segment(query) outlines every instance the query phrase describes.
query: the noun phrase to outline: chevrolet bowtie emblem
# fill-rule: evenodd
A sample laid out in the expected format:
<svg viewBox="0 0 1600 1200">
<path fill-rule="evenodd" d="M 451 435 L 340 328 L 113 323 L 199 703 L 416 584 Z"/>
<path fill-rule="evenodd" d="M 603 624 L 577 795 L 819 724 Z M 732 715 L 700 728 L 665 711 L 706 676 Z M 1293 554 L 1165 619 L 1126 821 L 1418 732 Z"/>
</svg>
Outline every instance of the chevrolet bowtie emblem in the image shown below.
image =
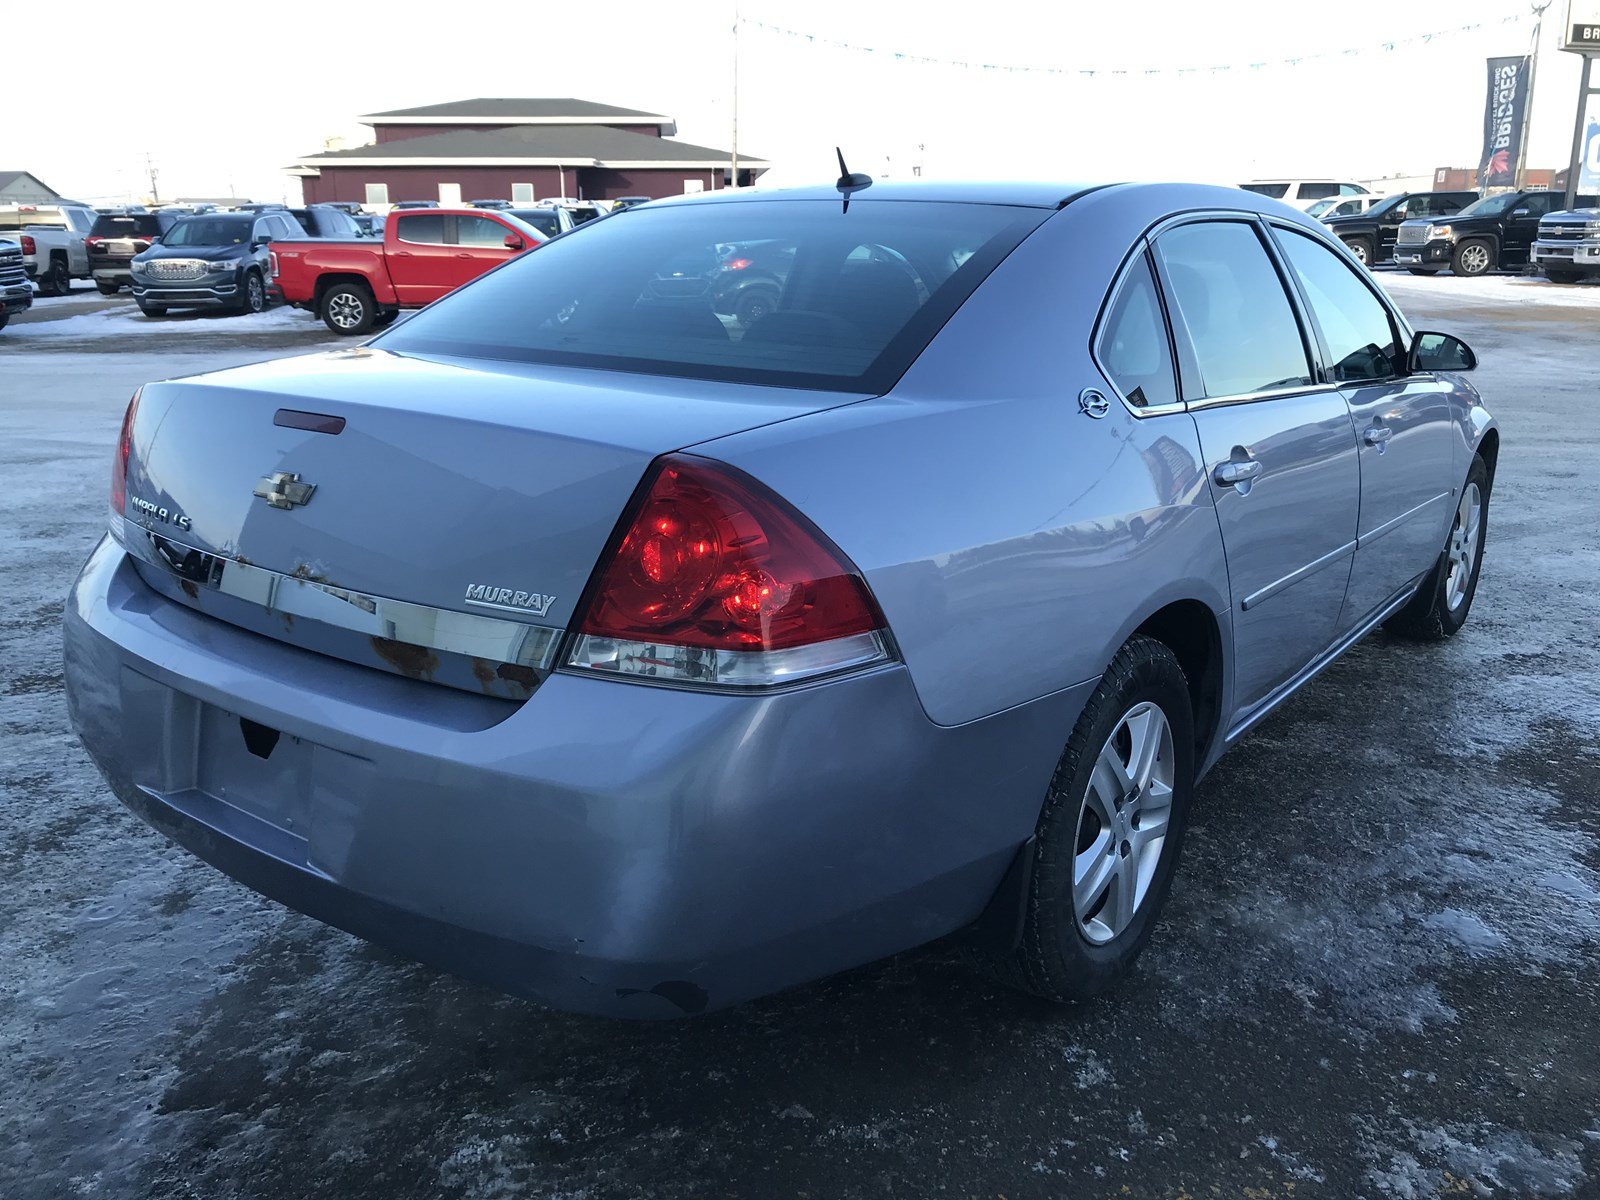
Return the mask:
<svg viewBox="0 0 1600 1200">
<path fill-rule="evenodd" d="M 275 472 L 257 481 L 252 495 L 265 500 L 271 507 L 287 509 L 308 503 L 317 486 L 302 482 L 297 473 Z"/>
</svg>

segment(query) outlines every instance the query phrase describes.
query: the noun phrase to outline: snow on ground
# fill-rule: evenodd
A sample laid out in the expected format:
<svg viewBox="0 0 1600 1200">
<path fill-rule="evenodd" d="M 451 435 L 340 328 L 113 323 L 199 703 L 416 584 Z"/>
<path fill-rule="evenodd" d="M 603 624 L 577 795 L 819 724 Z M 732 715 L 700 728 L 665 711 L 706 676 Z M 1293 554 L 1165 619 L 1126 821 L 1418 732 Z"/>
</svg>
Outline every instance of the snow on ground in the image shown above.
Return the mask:
<svg viewBox="0 0 1600 1200">
<path fill-rule="evenodd" d="M 304 330 L 317 320 L 309 314 L 286 306 L 247 316 L 198 312 L 183 312 L 164 318 L 149 318 L 130 305 L 109 308 L 47 321 L 17 322 L 6 332 L 7 344 L 29 342 L 40 339 L 63 339 L 75 341 L 102 338 L 120 338 L 186 332 L 215 335 L 223 332 L 230 337 Z"/>
<path fill-rule="evenodd" d="M 1429 277 L 1414 276 L 1406 272 L 1385 272 L 1375 276 L 1384 289 L 1403 303 L 1409 299 L 1426 297 L 1432 301 L 1451 300 L 1469 304 L 1509 304 L 1532 306 L 1580 307 L 1600 309 L 1600 284 L 1590 283 L 1571 285 L 1555 284 L 1538 276 L 1492 275 L 1474 278 L 1464 278 L 1446 274 Z"/>
</svg>

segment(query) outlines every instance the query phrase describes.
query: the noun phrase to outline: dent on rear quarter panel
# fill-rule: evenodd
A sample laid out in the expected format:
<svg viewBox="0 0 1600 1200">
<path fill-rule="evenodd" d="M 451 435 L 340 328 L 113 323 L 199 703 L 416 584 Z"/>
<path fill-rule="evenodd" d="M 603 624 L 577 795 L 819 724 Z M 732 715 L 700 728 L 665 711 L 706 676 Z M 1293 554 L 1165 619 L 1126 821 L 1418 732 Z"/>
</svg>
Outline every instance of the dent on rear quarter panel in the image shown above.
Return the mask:
<svg viewBox="0 0 1600 1200">
<path fill-rule="evenodd" d="M 929 718 L 945 726 L 966 722 L 1099 676 L 1120 645 L 1148 614 L 1176 599 L 1198 599 L 1216 613 L 1229 646 L 1227 574 L 1194 423 L 1186 413 L 1136 419 L 1116 402 L 1104 420 L 1081 415 L 1075 398 L 1085 386 L 1107 387 L 1088 352 L 1090 329 L 1126 248 L 1161 214 L 1162 196 L 1132 208 L 1097 192 L 1048 219 L 969 299 L 891 393 L 878 399 L 710 443 L 698 449 L 733 463 L 774 487 L 813 519 L 861 567 L 884 611 Z"/>
</svg>

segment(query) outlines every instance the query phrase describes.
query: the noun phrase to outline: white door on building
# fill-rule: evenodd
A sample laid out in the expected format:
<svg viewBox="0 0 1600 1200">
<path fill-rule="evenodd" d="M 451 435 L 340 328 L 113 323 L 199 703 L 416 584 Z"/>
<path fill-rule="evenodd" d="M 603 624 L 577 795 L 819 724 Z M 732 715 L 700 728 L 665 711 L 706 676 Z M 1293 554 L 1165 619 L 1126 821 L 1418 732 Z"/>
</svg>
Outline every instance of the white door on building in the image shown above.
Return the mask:
<svg viewBox="0 0 1600 1200">
<path fill-rule="evenodd" d="M 462 192 L 461 185 L 457 183 L 439 183 L 439 201 L 442 206 L 459 206 L 462 202 Z"/>
<path fill-rule="evenodd" d="M 535 197 L 534 185 L 530 183 L 512 183 L 512 199 L 513 203 L 520 206 L 533 204 Z"/>
</svg>

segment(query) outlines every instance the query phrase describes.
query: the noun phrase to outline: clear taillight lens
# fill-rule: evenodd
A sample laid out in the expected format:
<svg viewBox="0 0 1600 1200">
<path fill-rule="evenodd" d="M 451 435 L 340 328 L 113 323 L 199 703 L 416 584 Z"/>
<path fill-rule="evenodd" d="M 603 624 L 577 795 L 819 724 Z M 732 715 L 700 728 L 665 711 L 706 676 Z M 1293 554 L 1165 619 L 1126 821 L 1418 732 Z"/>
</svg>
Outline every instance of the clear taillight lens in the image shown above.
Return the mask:
<svg viewBox="0 0 1600 1200">
<path fill-rule="evenodd" d="M 889 660 L 891 655 L 883 618 L 858 571 L 812 523 L 765 487 L 729 466 L 689 456 L 669 456 L 656 463 L 619 527 L 582 604 L 566 663 L 567 667 L 686 684 L 729 687 L 766 687 Z"/>
</svg>

